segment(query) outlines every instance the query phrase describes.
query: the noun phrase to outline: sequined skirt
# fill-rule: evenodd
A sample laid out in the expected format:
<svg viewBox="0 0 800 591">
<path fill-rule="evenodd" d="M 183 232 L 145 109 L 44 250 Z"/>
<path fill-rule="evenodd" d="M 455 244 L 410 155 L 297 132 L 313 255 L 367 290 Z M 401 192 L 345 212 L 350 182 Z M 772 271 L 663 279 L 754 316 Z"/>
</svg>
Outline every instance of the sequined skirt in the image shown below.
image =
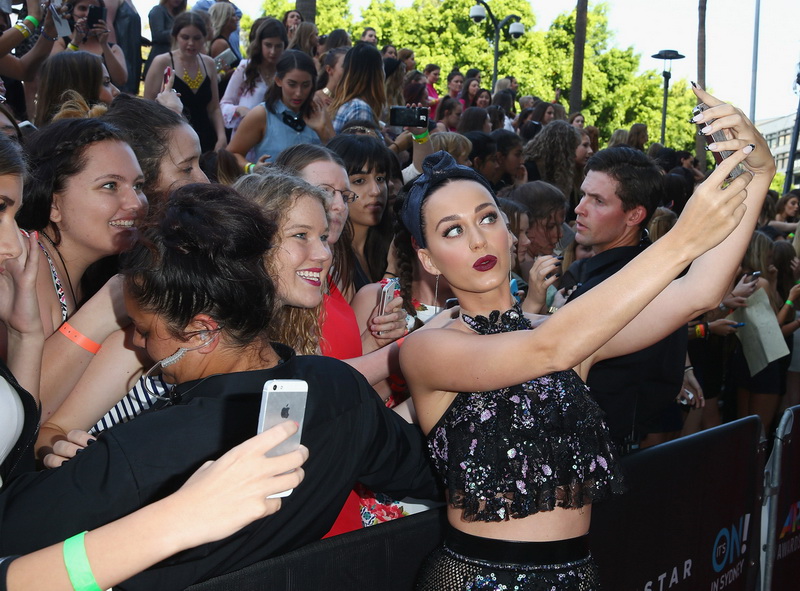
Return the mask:
<svg viewBox="0 0 800 591">
<path fill-rule="evenodd" d="M 428 557 L 420 572 L 416 587 L 417 591 L 598 591 L 600 586 L 597 568 L 589 552 L 587 536 L 551 542 L 514 542 L 477 537 L 464 533 L 447 526 L 444 543 Z"/>
</svg>

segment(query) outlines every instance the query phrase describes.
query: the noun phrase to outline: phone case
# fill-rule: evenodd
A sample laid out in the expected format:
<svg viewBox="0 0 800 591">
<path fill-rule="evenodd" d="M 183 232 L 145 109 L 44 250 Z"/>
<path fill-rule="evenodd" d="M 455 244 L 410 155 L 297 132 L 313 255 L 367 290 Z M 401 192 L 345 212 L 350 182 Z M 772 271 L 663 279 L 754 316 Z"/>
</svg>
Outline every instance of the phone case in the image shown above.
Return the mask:
<svg viewBox="0 0 800 591">
<path fill-rule="evenodd" d="M 267 458 L 286 454 L 297 449 L 301 442 L 308 388 L 307 382 L 303 380 L 280 379 L 267 381 L 264 385 L 258 424 L 258 434 L 284 421 L 293 421 L 298 424 L 298 429 L 295 434 L 266 453 Z M 288 496 L 293 489 L 269 496 L 275 498 Z"/>
</svg>

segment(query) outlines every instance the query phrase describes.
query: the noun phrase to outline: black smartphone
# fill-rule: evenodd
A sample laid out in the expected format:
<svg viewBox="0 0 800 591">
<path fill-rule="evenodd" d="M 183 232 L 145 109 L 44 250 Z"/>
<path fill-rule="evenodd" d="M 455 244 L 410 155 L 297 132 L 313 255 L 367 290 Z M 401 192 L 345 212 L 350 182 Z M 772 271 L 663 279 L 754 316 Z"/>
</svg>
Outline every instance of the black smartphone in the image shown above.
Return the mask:
<svg viewBox="0 0 800 591">
<path fill-rule="evenodd" d="M 428 128 L 429 109 L 426 107 L 392 107 L 390 110 L 390 125 L 404 127 L 419 127 Z"/>
<path fill-rule="evenodd" d="M 106 8 L 92 5 L 93 6 L 89 6 L 86 24 L 87 31 L 91 30 L 97 25 L 100 20 L 105 21 L 106 19 Z"/>
</svg>

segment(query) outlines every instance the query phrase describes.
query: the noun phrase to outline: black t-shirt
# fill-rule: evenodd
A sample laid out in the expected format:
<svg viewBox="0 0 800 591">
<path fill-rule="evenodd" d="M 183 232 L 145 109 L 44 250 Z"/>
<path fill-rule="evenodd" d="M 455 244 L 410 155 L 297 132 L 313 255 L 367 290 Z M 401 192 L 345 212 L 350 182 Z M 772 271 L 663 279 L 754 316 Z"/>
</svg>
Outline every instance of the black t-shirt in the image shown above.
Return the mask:
<svg viewBox="0 0 800 591">
<path fill-rule="evenodd" d="M 310 450 L 303 482 L 283 501 L 280 512 L 255 522 L 227 539 L 182 552 L 116 587 L 123 590 L 174 590 L 279 555 L 321 538 L 330 528 L 357 480 L 373 490 L 402 496 L 433 497 L 436 492 L 435 478 L 429 464 L 421 432 L 388 409 L 359 373 L 336 359 L 314 356 L 296 357 L 288 347 L 274 345 L 284 361 L 275 368 L 213 376 L 177 387 L 181 398 L 175 405 L 147 412 L 128 423 L 119 425 L 100 435 L 96 442 L 58 469 L 22 475 L 0 496 L 0 556 L 28 553 L 119 518 L 176 490 L 199 466 L 255 434 L 263 384 L 269 379 L 290 378 L 307 380 L 309 389 L 302 441 Z"/>
<path fill-rule="evenodd" d="M 592 395 L 607 415 L 607 423 L 613 439 L 620 445 L 631 438 L 636 441 L 648 433 L 660 431 L 662 412 L 674 405 L 682 384 L 688 337 L 686 327 L 681 327 L 675 332 L 649 347 L 634 353 L 598 362 L 591 368 L 586 381 Z M 569 273 L 579 285 L 568 300 L 573 300 L 616 273 L 649 245 L 649 240 L 644 240 L 641 245 L 614 248 L 570 265 Z M 602 318 L 603 310 L 596 310 L 597 316 Z"/>
</svg>

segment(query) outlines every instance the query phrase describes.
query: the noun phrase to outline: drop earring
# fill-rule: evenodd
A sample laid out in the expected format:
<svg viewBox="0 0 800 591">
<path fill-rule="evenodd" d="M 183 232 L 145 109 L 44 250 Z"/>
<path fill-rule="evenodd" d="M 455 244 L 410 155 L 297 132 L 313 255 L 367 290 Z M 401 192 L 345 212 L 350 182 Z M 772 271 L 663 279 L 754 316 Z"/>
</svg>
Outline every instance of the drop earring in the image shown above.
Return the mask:
<svg viewBox="0 0 800 591">
<path fill-rule="evenodd" d="M 438 302 L 438 294 L 439 280 L 440 276 L 438 273 L 436 276 L 435 288 L 434 303 L 434 308 L 438 310 L 439 309 Z"/>
</svg>

